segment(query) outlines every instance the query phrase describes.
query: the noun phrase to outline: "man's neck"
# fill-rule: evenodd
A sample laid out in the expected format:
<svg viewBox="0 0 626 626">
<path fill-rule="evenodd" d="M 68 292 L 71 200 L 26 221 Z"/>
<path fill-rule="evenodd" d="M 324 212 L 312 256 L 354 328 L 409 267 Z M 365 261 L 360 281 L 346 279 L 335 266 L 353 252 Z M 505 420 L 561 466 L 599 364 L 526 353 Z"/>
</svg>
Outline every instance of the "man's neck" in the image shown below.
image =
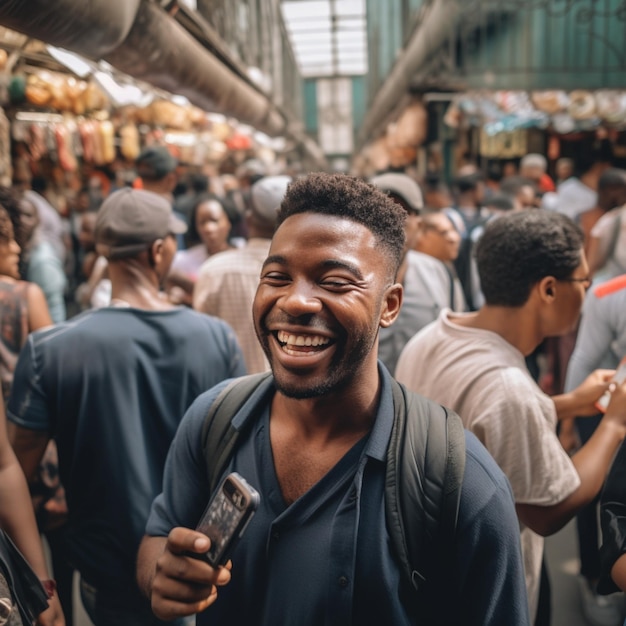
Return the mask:
<svg viewBox="0 0 626 626">
<path fill-rule="evenodd" d="M 144 271 L 138 263 L 129 262 L 110 264 L 108 270 L 112 285 L 111 300 L 112 304 L 120 306 L 129 306 L 135 308 L 147 310 L 169 310 L 176 307 L 160 295 L 158 280 L 155 274 Z"/>
<path fill-rule="evenodd" d="M 450 321 L 461 326 L 491 331 L 499 335 L 506 341 L 521 352 L 525 356 L 530 355 L 543 339 L 532 317 L 524 307 L 514 307 L 492 306 L 485 305 L 475 313 L 458 317 L 453 317 Z"/>
</svg>

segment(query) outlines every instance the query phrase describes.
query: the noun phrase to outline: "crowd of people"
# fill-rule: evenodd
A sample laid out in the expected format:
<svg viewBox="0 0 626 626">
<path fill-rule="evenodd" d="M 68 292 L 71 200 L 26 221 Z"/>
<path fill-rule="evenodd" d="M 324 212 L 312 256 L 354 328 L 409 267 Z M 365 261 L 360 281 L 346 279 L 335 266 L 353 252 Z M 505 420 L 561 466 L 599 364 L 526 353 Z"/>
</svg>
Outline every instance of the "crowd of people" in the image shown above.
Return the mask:
<svg viewBox="0 0 626 626">
<path fill-rule="evenodd" d="M 549 625 L 554 607 L 542 540 L 576 517 L 583 613 L 591 625 L 622 625 L 625 616 L 614 592 L 626 589 L 626 452 L 626 383 L 613 383 L 614 371 L 626 354 L 626 174 L 604 150 L 556 162 L 552 178 L 544 155 L 526 154 L 514 172 L 464 163 L 449 187 L 432 171 L 421 181 L 403 171 L 384 171 L 367 180 L 341 174 L 277 175 L 250 161 L 234 175 L 214 176 L 184 171 L 166 147 L 152 145 L 138 156 L 131 176 L 117 183 L 93 175 L 60 213 L 44 179 L 21 179 L 0 190 L 0 368 L 4 401 L 0 434 L 0 521 L 49 591 L 50 605 L 37 619 L 44 626 L 72 625 L 72 579 L 78 571 L 81 600 L 94 626 L 222 623 L 269 624 L 403 624 Z M 226 566 L 215 568 L 197 557 L 208 550 L 209 540 L 195 529 L 211 494 L 210 417 L 215 406 L 226 406 L 227 429 L 218 443 L 220 476 L 236 470 L 261 494 L 260 505 Z M 414 564 L 410 548 L 407 568 L 393 538 L 396 532 L 422 533 L 431 519 L 440 531 L 424 539 L 437 566 Z M 458 477 L 455 499 L 431 500 L 423 483 L 447 484 L 452 466 Z M 403 506 L 390 511 L 389 484 L 397 468 L 421 477 L 395 486 Z M 236 404 L 225 395 L 230 379 L 255 381 Z M 413 446 L 407 421 L 429 433 L 428 447 Z M 45 562 L 40 533 L 49 543 L 52 571 Z M 610 402 L 600 409 L 598 399 L 609 390 Z M 453 438 L 456 421 L 465 428 L 461 437 Z M 440 428 L 440 450 L 430 428 Z M 406 439 L 414 455 L 401 454 Z"/>
</svg>

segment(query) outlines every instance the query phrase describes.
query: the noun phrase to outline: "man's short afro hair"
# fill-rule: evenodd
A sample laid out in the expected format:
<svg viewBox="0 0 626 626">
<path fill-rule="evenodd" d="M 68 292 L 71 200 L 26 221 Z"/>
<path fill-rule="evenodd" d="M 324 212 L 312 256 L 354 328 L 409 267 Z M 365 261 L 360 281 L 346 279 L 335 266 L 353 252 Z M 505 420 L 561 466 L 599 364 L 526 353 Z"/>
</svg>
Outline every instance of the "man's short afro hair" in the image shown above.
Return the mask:
<svg viewBox="0 0 626 626">
<path fill-rule="evenodd" d="M 278 214 L 277 228 L 292 215 L 309 212 L 329 215 L 354 221 L 363 225 L 370 230 L 387 253 L 392 261 L 394 275 L 403 258 L 405 241 L 404 225 L 406 218 L 406 212 L 402 207 L 395 203 L 385 194 L 372 185 L 360 179 L 343 174 L 313 173 L 290 183 Z"/>
</svg>

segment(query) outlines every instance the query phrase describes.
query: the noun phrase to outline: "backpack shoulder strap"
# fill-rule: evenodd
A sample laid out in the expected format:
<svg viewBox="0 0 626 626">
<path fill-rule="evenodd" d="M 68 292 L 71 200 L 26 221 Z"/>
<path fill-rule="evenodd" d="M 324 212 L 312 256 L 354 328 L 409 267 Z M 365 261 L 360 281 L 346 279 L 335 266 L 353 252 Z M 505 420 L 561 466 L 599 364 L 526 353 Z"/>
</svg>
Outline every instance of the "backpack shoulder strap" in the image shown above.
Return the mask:
<svg viewBox="0 0 626 626">
<path fill-rule="evenodd" d="M 209 409 L 205 418 L 202 431 L 202 444 L 211 494 L 215 489 L 219 479 L 232 454 L 235 444 L 240 433 L 240 428 L 233 423 L 233 419 L 246 402 L 263 383 L 272 375 L 268 372 L 259 374 L 250 375 L 234 379 L 220 392 Z"/>
<path fill-rule="evenodd" d="M 395 419 L 388 450 L 385 489 L 386 516 L 391 539 L 396 554 L 414 589 L 419 590 L 423 583 L 427 582 L 437 563 L 443 562 L 451 549 L 457 522 L 465 463 L 465 437 L 463 425 L 457 414 L 419 395 L 408 392 L 404 386 L 392 380 Z"/>
</svg>

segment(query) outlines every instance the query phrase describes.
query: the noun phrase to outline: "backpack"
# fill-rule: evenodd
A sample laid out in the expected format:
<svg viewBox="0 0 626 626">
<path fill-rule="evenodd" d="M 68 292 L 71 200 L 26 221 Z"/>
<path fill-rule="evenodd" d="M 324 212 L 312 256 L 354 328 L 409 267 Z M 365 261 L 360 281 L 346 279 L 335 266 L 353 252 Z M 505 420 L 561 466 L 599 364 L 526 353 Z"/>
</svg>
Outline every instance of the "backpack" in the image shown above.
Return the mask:
<svg viewBox="0 0 626 626">
<path fill-rule="evenodd" d="M 457 276 L 461 283 L 467 306 L 470 311 L 475 310 L 478 308 L 474 300 L 473 279 L 472 281 L 474 245 L 477 239 L 476 234 L 483 229 L 490 217 L 483 215 L 479 212 L 471 218 L 467 218 L 461 211 L 453 207 L 452 210 L 462 219 L 464 227 L 464 231 L 459 231 L 455 219 L 451 220 L 461 236 L 461 240 L 457 257 L 453 262 Z"/>
<path fill-rule="evenodd" d="M 394 408 L 394 422 L 387 453 L 385 488 L 386 521 L 394 552 L 413 590 L 422 592 L 437 569 L 442 569 L 451 556 L 456 528 L 465 463 L 465 438 L 463 425 L 457 414 L 417 394 L 411 393 L 395 379 L 391 379 Z M 214 490 L 235 448 L 236 441 L 249 420 L 243 419 L 241 409 L 255 407 L 274 390 L 270 372 L 233 379 L 220 393 L 208 411 L 202 429 L 202 444 L 211 494 Z M 440 614 L 446 612 L 439 606 Z"/>
</svg>

